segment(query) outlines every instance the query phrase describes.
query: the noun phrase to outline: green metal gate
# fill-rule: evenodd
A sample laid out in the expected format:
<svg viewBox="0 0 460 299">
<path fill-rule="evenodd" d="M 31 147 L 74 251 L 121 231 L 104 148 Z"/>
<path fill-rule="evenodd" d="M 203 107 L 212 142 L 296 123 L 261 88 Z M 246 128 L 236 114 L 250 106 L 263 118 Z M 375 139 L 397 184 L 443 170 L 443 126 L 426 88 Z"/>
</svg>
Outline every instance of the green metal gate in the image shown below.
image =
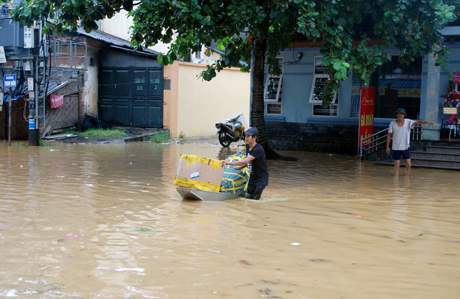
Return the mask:
<svg viewBox="0 0 460 299">
<path fill-rule="evenodd" d="M 99 119 L 111 125 L 134 127 L 148 127 L 161 128 L 163 125 L 163 73 L 161 68 L 104 68 L 100 70 L 99 79 L 99 99 L 98 103 L 99 115 Z"/>
</svg>

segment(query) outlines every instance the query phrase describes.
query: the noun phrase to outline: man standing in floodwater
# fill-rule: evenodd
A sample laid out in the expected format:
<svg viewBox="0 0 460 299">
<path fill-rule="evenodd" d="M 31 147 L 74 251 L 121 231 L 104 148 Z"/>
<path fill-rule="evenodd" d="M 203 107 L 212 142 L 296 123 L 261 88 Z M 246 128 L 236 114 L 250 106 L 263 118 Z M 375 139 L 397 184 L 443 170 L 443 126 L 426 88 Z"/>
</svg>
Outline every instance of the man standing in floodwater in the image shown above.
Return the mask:
<svg viewBox="0 0 460 299">
<path fill-rule="evenodd" d="M 237 165 L 236 171 L 248 166 L 250 174 L 250 177 L 246 194 L 246 197 L 252 199 L 259 200 L 265 187 L 268 185 L 268 178 L 269 178 L 264 148 L 259 144 L 257 142 L 258 130 L 254 126 L 245 131 L 246 153 L 246 158 L 236 161 L 231 161 L 225 160 L 225 165 Z"/>
<path fill-rule="evenodd" d="M 434 122 L 425 121 L 421 120 L 415 120 L 405 119 L 406 113 L 405 109 L 399 108 L 395 111 L 397 119 L 391 122 L 389 126 L 387 139 L 386 146 L 386 150 L 387 154 L 390 154 L 390 142 L 393 136 L 392 148 L 393 152 L 392 157 L 395 163 L 394 168 L 394 175 L 399 176 L 400 161 L 402 157 L 405 161 L 406 166 L 405 171 L 405 175 L 409 175 L 411 167 L 410 152 L 410 135 L 411 129 L 416 125 L 430 124 L 433 128 Z"/>
</svg>

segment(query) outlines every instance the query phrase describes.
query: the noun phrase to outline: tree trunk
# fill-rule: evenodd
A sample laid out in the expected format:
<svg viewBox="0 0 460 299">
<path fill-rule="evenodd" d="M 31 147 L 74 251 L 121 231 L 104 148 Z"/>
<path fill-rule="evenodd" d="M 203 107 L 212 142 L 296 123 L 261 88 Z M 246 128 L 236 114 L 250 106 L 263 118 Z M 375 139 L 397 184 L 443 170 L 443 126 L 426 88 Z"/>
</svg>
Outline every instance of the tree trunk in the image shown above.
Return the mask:
<svg viewBox="0 0 460 299">
<path fill-rule="evenodd" d="M 265 62 L 266 42 L 266 38 L 259 38 L 254 40 L 254 66 L 253 89 L 253 98 L 251 114 L 252 126 L 257 128 L 259 132 L 259 136 L 257 138 L 257 142 L 263 146 L 267 159 L 296 160 L 295 158 L 283 156 L 277 153 L 272 149 L 267 140 L 264 116 L 264 110 L 265 106 L 264 99 L 264 68 Z"/>
</svg>

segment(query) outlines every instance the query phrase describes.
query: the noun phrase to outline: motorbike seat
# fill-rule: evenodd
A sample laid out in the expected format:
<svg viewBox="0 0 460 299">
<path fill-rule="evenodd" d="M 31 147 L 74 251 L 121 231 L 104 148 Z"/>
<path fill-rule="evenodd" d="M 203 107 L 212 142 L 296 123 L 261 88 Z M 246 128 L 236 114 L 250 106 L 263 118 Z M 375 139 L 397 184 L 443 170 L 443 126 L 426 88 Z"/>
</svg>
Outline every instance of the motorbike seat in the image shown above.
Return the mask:
<svg viewBox="0 0 460 299">
<path fill-rule="evenodd" d="M 228 122 L 235 123 L 241 115 L 242 114 L 240 114 L 236 116 L 225 120 Z"/>
</svg>

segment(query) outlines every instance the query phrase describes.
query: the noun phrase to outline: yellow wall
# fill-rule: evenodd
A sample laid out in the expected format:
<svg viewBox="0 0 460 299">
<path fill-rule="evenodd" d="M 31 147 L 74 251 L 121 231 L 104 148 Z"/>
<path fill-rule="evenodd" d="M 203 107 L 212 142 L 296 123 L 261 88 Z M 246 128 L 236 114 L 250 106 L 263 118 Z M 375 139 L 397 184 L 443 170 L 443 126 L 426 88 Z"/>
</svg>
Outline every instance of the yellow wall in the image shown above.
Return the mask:
<svg viewBox="0 0 460 299">
<path fill-rule="evenodd" d="M 250 82 L 250 73 L 241 73 L 238 68 L 227 69 L 218 73 L 216 77 L 209 82 L 198 79 L 198 75 L 205 69 L 204 65 L 176 61 L 173 65 L 165 66 L 164 75 L 165 79 L 171 79 L 171 90 L 165 90 L 164 127 L 170 129 L 171 137 L 176 138 L 182 133 L 187 137 L 215 135 L 215 122 L 225 121 L 225 119 L 244 113 L 247 122 L 249 122 Z"/>
<path fill-rule="evenodd" d="M 169 129 L 171 137 L 176 138 L 178 137 L 177 129 L 178 109 L 178 72 L 179 64 L 177 62 L 171 65 L 164 66 L 164 76 L 163 74 L 165 80 L 170 80 L 171 84 L 171 89 L 169 90 L 164 89 L 164 97 L 163 124 L 164 128 Z"/>
</svg>

